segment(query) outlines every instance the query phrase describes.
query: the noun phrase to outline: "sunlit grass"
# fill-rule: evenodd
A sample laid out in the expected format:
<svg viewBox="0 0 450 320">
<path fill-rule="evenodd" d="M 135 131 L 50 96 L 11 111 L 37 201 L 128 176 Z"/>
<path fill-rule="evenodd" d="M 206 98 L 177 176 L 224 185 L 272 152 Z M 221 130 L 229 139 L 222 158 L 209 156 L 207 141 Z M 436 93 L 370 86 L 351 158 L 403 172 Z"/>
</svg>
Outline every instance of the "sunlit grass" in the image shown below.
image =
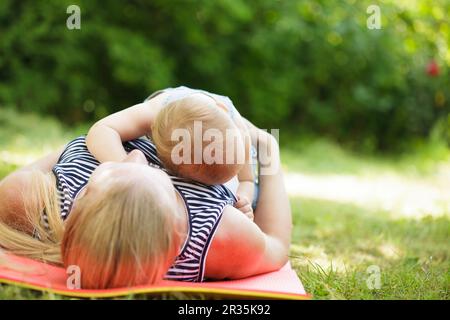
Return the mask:
<svg viewBox="0 0 450 320">
<path fill-rule="evenodd" d="M 429 143 L 418 143 L 400 154 L 390 154 L 378 155 L 362 154 L 347 150 L 334 142 L 321 138 L 306 138 L 289 136 L 285 137 L 281 134 L 280 139 L 281 144 L 286 147 L 282 149 L 282 156 L 285 169 L 289 171 L 316 174 L 355 174 L 365 176 L 375 176 L 381 174 L 387 174 L 400 175 L 405 177 L 424 178 L 436 175 L 442 166 L 448 169 L 450 165 L 450 151 L 446 143 L 442 141 L 431 138 Z M 286 143 L 287 139 L 292 142 Z"/>
<path fill-rule="evenodd" d="M 450 210 L 450 181 L 449 176 L 450 168 L 442 171 L 440 176 L 419 179 L 407 177 L 397 174 L 380 174 L 376 176 L 367 176 L 356 174 L 341 175 L 337 174 L 318 175 L 298 173 L 288 173 L 285 180 L 288 192 L 292 196 L 304 197 L 357 205 L 363 208 L 388 211 L 392 217 L 414 217 L 418 218 L 429 215 L 437 216 L 449 214 Z"/>
<path fill-rule="evenodd" d="M 430 216 L 420 219 L 391 219 L 387 212 L 373 211 L 346 204 L 338 204 L 333 202 L 294 198 L 292 202 L 295 226 L 291 252 L 291 262 L 302 280 L 307 291 L 314 294 L 315 298 L 336 299 L 450 299 L 450 275 L 450 246 L 448 245 L 450 237 L 450 221 L 448 217 L 435 218 Z M 370 290 L 366 282 L 369 276 L 367 268 L 372 265 L 379 266 L 381 273 L 381 289 Z"/>
<path fill-rule="evenodd" d="M 34 114 L 20 114 L 11 108 L 0 108 L 0 178 L 4 176 L 9 172 L 19 167 L 27 164 L 53 151 L 66 143 L 78 135 L 85 133 L 88 127 L 87 125 L 66 128 L 53 118 L 49 117 L 38 116 Z"/>
<path fill-rule="evenodd" d="M 368 209 L 383 210 L 389 212 L 392 217 L 414 217 L 418 218 L 429 215 L 437 216 L 449 214 L 450 209 L 450 152 L 444 143 L 436 142 L 432 143 L 428 146 L 423 145 L 405 155 L 380 157 L 359 155 L 344 150 L 337 145 L 321 139 L 313 141 L 296 143 L 293 148 L 284 148 L 282 153 L 288 192 L 292 196 L 332 201 L 339 203 L 356 205 Z"/>
</svg>

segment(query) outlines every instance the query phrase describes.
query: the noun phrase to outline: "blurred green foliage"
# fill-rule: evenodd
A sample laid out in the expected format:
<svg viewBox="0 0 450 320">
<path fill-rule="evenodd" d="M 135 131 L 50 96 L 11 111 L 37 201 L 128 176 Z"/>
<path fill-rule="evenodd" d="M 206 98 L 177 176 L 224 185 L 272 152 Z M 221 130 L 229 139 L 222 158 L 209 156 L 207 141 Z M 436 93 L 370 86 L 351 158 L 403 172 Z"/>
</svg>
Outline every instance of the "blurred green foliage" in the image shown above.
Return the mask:
<svg viewBox="0 0 450 320">
<path fill-rule="evenodd" d="M 246 1 L 242 0 L 171 0 L 90 1 L 74 0 L 1 0 L 0 8 L 0 105 L 14 106 L 21 110 L 55 115 L 67 123 L 90 121 L 143 100 L 151 92 L 168 86 L 187 85 L 231 96 L 240 112 L 264 128 L 286 128 L 295 137 L 300 134 L 319 134 L 368 150 L 394 149 L 433 135 L 448 139 L 450 96 L 450 30 L 448 18 L 450 2 L 445 0 L 376 1 L 381 8 L 382 26 L 381 30 L 369 30 L 365 24 L 369 14 L 365 11 L 374 1 L 345 0 L 341 1 L 271 0 Z M 68 30 L 66 9 L 71 3 L 81 7 L 81 30 Z M 434 60 L 439 71 L 433 75 L 426 70 Z"/>
</svg>

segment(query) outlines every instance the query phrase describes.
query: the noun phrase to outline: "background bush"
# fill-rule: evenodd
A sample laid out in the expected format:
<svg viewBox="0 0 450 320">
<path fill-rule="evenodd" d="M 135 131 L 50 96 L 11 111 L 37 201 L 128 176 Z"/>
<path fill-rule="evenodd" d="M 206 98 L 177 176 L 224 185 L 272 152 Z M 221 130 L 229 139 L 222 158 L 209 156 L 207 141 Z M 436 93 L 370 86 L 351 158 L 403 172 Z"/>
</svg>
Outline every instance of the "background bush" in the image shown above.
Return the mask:
<svg viewBox="0 0 450 320">
<path fill-rule="evenodd" d="M 434 134 L 448 139 L 450 87 L 449 18 L 450 4 L 447 0 L 395 1 L 346 1 L 206 0 L 193 1 L 137 0 L 122 2 L 117 1 L 1 0 L 0 5 L 0 105 L 12 105 L 21 110 L 52 114 L 70 124 L 93 120 L 142 100 L 153 91 L 170 86 L 185 85 L 201 88 L 230 96 L 243 114 L 265 128 L 282 128 L 292 133 L 292 137 L 311 133 L 327 136 L 357 147 L 372 150 L 395 149 Z M 367 6 L 378 3 L 382 14 L 382 30 L 370 30 L 366 28 Z M 81 30 L 67 30 L 66 25 L 66 7 L 75 3 L 81 7 Z M 433 77 L 425 71 L 433 60 L 439 65 L 439 74 Z"/>
</svg>

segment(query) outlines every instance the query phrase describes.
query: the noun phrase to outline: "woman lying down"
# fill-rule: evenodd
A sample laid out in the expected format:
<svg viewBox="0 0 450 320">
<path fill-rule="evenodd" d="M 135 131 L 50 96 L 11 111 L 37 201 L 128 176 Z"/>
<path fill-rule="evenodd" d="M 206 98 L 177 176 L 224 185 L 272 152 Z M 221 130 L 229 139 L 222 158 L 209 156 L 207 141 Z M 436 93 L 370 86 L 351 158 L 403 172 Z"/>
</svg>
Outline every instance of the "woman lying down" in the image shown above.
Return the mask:
<svg viewBox="0 0 450 320">
<path fill-rule="evenodd" d="M 131 136 L 120 128 L 115 132 L 114 122 L 124 114 L 116 114 L 102 120 L 91 129 L 87 138 L 83 135 L 71 141 L 62 149 L 10 174 L 0 182 L 0 247 L 7 252 L 63 266 L 77 265 L 81 271 L 81 288 L 96 289 L 122 287 L 156 283 L 163 279 L 196 282 L 224 279 L 237 279 L 280 269 L 287 262 L 291 231 L 291 213 L 280 167 L 278 144 L 271 135 L 255 127 L 243 118 L 239 131 L 245 129 L 253 144 L 265 149 L 271 156 L 271 166 L 277 168 L 273 173 L 256 177 L 257 188 L 248 184 L 248 155 L 244 165 L 231 164 L 231 168 L 216 167 L 204 163 L 179 168 L 166 157 L 162 160 L 157 146 L 150 140 Z M 178 99 L 161 102 L 163 92 L 145 101 L 144 105 L 153 108 L 152 103 L 162 103 L 168 107 L 186 102 L 201 104 L 220 105 L 219 96 L 201 97 L 201 92 L 183 95 Z M 247 183 L 245 187 L 235 187 L 226 179 Z M 101 139 L 108 148 L 99 149 Z M 247 198 L 248 194 L 254 196 L 257 201 Z M 239 178 L 240 170 L 247 172 Z M 113 158 L 108 160 L 108 149 Z M 251 201 L 256 205 L 253 211 Z"/>
</svg>

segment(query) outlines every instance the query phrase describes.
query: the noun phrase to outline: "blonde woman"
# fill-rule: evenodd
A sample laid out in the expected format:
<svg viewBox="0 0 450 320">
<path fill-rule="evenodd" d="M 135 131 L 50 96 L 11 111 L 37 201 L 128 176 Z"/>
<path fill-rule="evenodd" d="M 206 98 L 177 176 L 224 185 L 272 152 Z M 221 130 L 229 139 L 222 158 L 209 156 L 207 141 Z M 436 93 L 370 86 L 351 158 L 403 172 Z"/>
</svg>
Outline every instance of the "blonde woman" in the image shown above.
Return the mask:
<svg viewBox="0 0 450 320">
<path fill-rule="evenodd" d="M 204 281 L 208 279 L 236 279 L 279 269 L 287 262 L 291 231 L 291 213 L 280 169 L 276 174 L 259 177 L 260 189 L 258 202 L 253 221 L 232 206 L 236 200 L 232 192 L 224 185 L 211 186 L 190 182 L 167 174 L 156 155 L 155 147 L 150 141 L 138 139 L 123 144 L 129 155 L 121 162 L 99 164 L 87 149 L 84 136 L 71 141 L 62 151 L 56 152 L 6 177 L 0 184 L 0 247 L 13 253 L 65 266 L 78 265 L 81 269 L 81 288 L 108 288 L 155 283 L 164 278 L 185 281 Z M 279 161 L 278 145 L 271 136 L 261 131 L 258 143 L 271 151 L 273 161 Z M 257 129 L 252 127 L 252 137 L 256 138 Z"/>
</svg>

